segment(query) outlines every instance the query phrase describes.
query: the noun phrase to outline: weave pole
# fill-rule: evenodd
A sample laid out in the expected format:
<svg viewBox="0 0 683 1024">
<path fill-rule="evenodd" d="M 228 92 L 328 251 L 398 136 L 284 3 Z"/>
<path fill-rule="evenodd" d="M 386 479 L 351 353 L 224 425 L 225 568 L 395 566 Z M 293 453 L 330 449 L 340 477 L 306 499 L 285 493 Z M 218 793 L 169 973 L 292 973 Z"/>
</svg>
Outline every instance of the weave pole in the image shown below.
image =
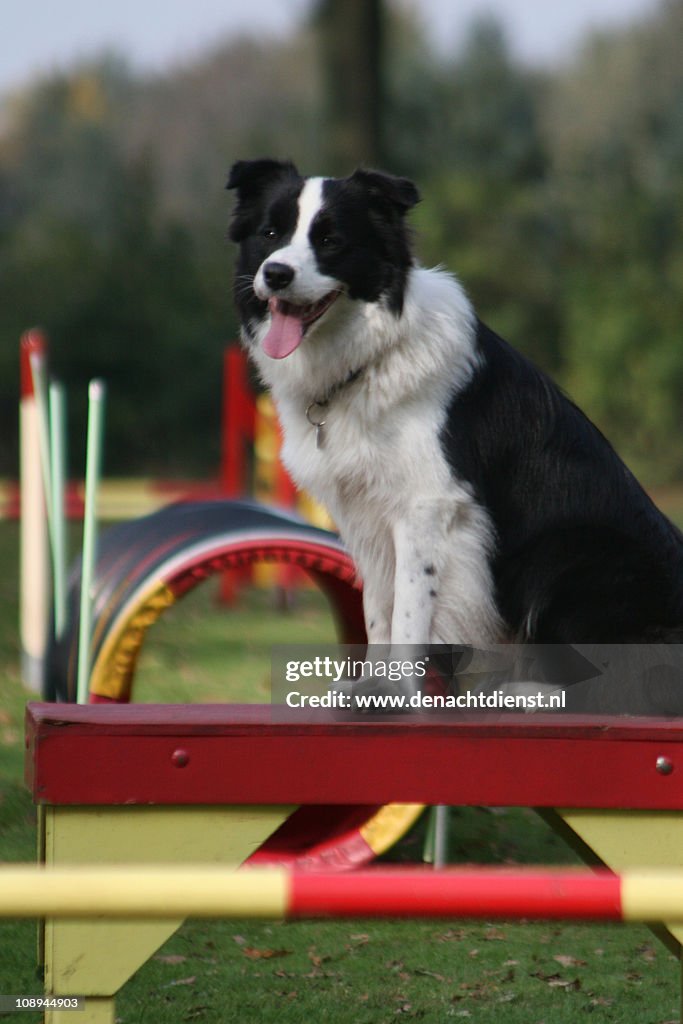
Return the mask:
<svg viewBox="0 0 683 1024">
<path fill-rule="evenodd" d="M 632 870 L 616 875 L 608 871 L 507 870 L 493 869 L 431 871 L 395 869 L 344 873 L 290 872 L 279 868 L 234 870 L 208 865 L 143 867 L 73 866 L 52 869 L 22 865 L 0 867 L 0 917 L 111 918 L 315 918 L 396 917 L 634 921 L 683 923 L 683 872 Z"/>
<path fill-rule="evenodd" d="M 45 661 L 49 630 L 50 586 L 50 567 L 46 497 L 41 461 L 41 449 L 38 406 L 32 364 L 37 360 L 44 364 L 47 357 L 47 340 L 39 329 L 31 329 L 22 336 L 20 347 L 21 392 L 20 407 L 20 480 L 21 502 L 20 555 L 20 638 L 22 679 L 27 688 L 36 693 L 43 693 L 45 684 Z"/>
<path fill-rule="evenodd" d="M 88 396 L 88 415 L 83 543 L 82 557 L 77 680 L 77 703 L 82 704 L 88 703 L 90 678 L 93 605 L 93 583 L 95 574 L 97 533 L 97 495 L 100 482 L 103 433 L 104 427 L 104 405 L 106 390 L 102 380 L 92 380 L 89 385 Z"/>
<path fill-rule="evenodd" d="M 55 640 L 62 640 L 68 624 L 68 565 L 66 523 L 66 506 L 65 497 L 67 477 L 66 454 L 66 429 L 65 396 L 64 387 L 59 383 L 54 381 L 49 384 L 48 400 L 51 492 L 49 496 L 52 507 L 51 517 L 52 523 L 52 544 L 54 627 Z"/>
</svg>

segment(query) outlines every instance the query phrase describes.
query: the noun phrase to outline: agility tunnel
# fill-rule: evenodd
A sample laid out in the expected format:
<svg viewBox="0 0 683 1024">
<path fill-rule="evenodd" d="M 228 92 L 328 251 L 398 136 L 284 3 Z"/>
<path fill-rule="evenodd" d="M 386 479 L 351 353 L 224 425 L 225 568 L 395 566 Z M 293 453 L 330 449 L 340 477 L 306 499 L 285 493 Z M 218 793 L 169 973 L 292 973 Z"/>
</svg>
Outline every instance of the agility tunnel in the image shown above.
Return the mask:
<svg viewBox="0 0 683 1024">
<path fill-rule="evenodd" d="M 275 511 L 255 503 L 217 500 L 201 502 L 178 502 L 148 516 L 115 525 L 100 537 L 93 593 L 93 632 L 90 654 L 90 702 L 126 702 L 134 696 L 134 680 L 138 656 L 148 631 L 163 613 L 201 583 L 218 574 L 241 570 L 256 563 L 293 564 L 304 570 L 327 597 L 336 623 L 340 643 L 363 643 L 365 639 L 361 602 L 354 564 L 336 535 L 312 526 L 296 516 Z M 54 696 L 60 700 L 75 701 L 80 589 L 81 581 L 79 560 L 69 579 L 69 632 L 62 643 L 53 646 L 49 673 Z"/>
<path fill-rule="evenodd" d="M 250 502 L 214 500 L 202 502 L 179 502 L 146 517 L 119 524 L 104 532 L 99 543 L 93 590 L 93 632 L 91 646 L 90 703 L 123 704 L 135 699 L 135 675 L 139 655 L 149 630 L 167 610 L 206 580 L 229 571 L 238 572 L 257 563 L 291 565 L 303 570 L 328 600 L 340 643 L 365 643 L 361 593 L 354 564 L 337 535 L 290 515 Z M 422 804 L 361 805 L 302 807 L 293 811 L 252 855 L 253 861 L 341 869 L 358 867 L 388 849 L 412 826 L 424 808 Z M 76 699 L 81 571 L 78 562 L 70 575 L 68 594 L 69 628 L 61 642 L 52 642 L 49 666 L 49 699 L 72 702 Z"/>
</svg>

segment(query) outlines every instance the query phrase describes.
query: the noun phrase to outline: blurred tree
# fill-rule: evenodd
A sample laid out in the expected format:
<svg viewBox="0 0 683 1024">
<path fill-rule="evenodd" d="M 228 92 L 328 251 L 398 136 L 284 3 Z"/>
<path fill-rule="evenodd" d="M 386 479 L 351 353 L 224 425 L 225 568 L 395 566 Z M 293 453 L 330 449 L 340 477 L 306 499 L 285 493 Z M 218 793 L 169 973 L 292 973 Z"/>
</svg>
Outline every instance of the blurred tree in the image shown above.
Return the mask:
<svg viewBox="0 0 683 1024">
<path fill-rule="evenodd" d="M 121 157 L 117 134 L 120 118 L 133 89 L 133 81 L 124 62 L 110 55 L 95 64 L 85 64 L 74 72 L 55 75 L 28 92 L 17 105 L 0 145 L 0 158 L 5 172 L 11 177 L 15 191 L 14 216 L 37 222 L 45 215 L 71 219 L 88 226 L 93 233 L 100 234 L 106 227 L 102 221 L 101 212 L 121 165 Z"/>
<path fill-rule="evenodd" d="M 419 232 L 421 258 L 428 264 L 444 264 L 458 274 L 482 319 L 547 371 L 558 376 L 563 366 L 563 327 L 560 314 L 560 271 L 561 230 L 554 211 L 543 193 L 534 188 L 499 184 L 494 187 L 486 178 L 464 173 L 453 175 L 445 173 L 431 181 L 415 217 Z"/>
<path fill-rule="evenodd" d="M 390 81 L 391 143 L 401 170 L 425 182 L 422 205 L 417 212 L 421 256 L 426 263 L 443 263 L 458 273 L 482 315 L 497 329 L 547 369 L 557 373 L 561 365 L 561 328 L 558 303 L 558 263 L 561 229 L 544 188 L 546 160 L 539 120 L 539 106 L 545 82 L 515 63 L 500 25 L 489 17 L 474 22 L 460 52 L 439 63 L 435 60 L 417 26 L 406 18 L 393 23 L 392 41 L 394 57 Z"/>
<path fill-rule="evenodd" d="M 426 181 L 455 163 L 451 137 L 447 122 L 447 115 L 452 99 L 448 77 L 448 64 L 436 57 L 429 44 L 424 27 L 414 8 L 395 6 L 390 8 L 391 17 L 386 20 L 385 43 L 385 100 L 383 108 L 383 147 L 386 166 L 398 173 L 409 176 L 419 181 Z"/>
<path fill-rule="evenodd" d="M 7 397 L 0 413 L 0 423 L 6 443 L 0 453 L 3 472 L 14 472 L 16 456 L 17 345 L 21 330 L 37 322 L 49 330 L 53 371 L 65 381 L 70 397 L 70 449 L 78 467 L 82 465 L 86 384 L 92 376 L 103 376 L 109 384 L 107 471 L 207 472 L 215 467 L 218 458 L 220 340 L 231 325 L 227 279 L 222 282 L 220 301 L 216 301 L 214 277 L 207 283 L 199 272 L 199 250 L 188 227 L 161 214 L 153 155 L 127 160 L 116 142 L 117 106 L 106 102 L 107 65 L 100 82 L 95 72 L 51 80 L 30 94 L 11 140 L 5 167 L 13 200 L 0 206 L 0 262 L 0 339 L 1 390 Z M 206 420 L 206 433 L 199 445 L 186 425 Z"/>
<path fill-rule="evenodd" d="M 680 213 L 683 196 L 683 68 L 680 59 L 680 41 L 683 30 L 683 2 L 662 3 L 655 17 L 625 33 L 595 35 L 585 46 L 577 62 L 556 75 L 546 98 L 544 117 L 555 204 L 567 227 L 563 260 L 561 307 L 564 325 L 565 383 L 644 479 L 651 482 L 682 477 L 683 449 L 679 441 L 683 424 L 683 346 L 680 341 L 680 325 L 683 320 L 683 224 Z"/>
<path fill-rule="evenodd" d="M 538 97 L 533 76 L 518 66 L 512 58 L 505 33 L 500 23 L 492 15 L 476 19 L 472 24 L 461 55 L 451 68 L 451 97 L 447 117 L 448 130 L 453 144 L 453 161 L 457 171 L 482 175 L 509 185 L 541 178 L 545 170 L 545 155 L 538 124 Z"/>
<path fill-rule="evenodd" d="M 211 471 L 217 464 L 220 394 L 220 332 L 212 335 L 204 303 L 205 293 L 198 273 L 192 236 L 184 226 L 157 218 L 155 175 L 150 161 L 142 161 L 126 169 L 110 199 L 114 232 L 105 252 L 100 253 L 97 273 L 89 294 L 84 296 L 67 321 L 63 321 L 53 329 L 54 366 L 73 390 L 73 428 L 76 438 L 84 422 L 86 382 L 91 376 L 102 376 L 108 383 L 111 397 L 107 419 L 110 441 L 106 453 L 107 470 L 114 473 L 139 472 L 177 473 L 192 465 L 199 472 Z M 199 428 L 199 440 L 191 428 Z"/>
<path fill-rule="evenodd" d="M 346 173 L 358 165 L 380 166 L 384 163 L 383 116 L 384 99 L 383 72 L 384 13 L 382 0 L 319 0 L 316 19 L 320 35 L 320 55 L 324 96 L 324 133 L 325 167 L 329 173 Z"/>
</svg>

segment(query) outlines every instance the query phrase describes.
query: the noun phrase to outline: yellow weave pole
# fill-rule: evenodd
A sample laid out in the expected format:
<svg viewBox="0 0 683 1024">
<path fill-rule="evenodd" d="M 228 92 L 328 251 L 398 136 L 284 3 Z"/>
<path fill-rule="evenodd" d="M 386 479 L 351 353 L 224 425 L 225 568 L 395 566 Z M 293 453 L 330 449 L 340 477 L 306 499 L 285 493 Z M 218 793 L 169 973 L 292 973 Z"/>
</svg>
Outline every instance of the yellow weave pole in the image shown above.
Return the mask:
<svg viewBox="0 0 683 1024">
<path fill-rule="evenodd" d="M 203 864 L 182 867 L 72 866 L 53 868 L 19 865 L 0 868 L 0 917 L 90 918 L 94 917 L 119 918 L 246 917 L 278 919 L 286 916 L 289 890 L 287 870 L 278 868 L 238 870 Z"/>
</svg>

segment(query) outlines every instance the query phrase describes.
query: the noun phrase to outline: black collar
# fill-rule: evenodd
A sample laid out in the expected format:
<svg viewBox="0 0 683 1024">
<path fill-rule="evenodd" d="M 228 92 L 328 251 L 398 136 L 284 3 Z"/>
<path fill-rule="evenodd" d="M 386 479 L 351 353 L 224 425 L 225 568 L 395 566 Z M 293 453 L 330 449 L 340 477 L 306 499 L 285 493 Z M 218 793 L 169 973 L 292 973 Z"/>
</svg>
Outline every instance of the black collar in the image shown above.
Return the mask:
<svg viewBox="0 0 683 1024">
<path fill-rule="evenodd" d="M 354 371 L 350 372 L 348 376 L 331 387 L 321 399 L 315 399 L 307 405 L 306 414 L 310 421 L 309 411 L 316 407 L 326 410 L 333 398 L 337 397 L 344 389 L 352 384 L 361 376 L 366 367 L 362 367 Z"/>
<path fill-rule="evenodd" d="M 319 450 L 324 447 L 324 433 L 326 410 L 333 399 L 359 378 L 366 368 L 362 367 L 350 373 L 344 380 L 332 386 L 321 399 L 315 399 L 306 407 L 305 412 L 306 419 L 316 430 L 316 446 Z M 316 408 L 320 412 L 315 414 Z"/>
</svg>

